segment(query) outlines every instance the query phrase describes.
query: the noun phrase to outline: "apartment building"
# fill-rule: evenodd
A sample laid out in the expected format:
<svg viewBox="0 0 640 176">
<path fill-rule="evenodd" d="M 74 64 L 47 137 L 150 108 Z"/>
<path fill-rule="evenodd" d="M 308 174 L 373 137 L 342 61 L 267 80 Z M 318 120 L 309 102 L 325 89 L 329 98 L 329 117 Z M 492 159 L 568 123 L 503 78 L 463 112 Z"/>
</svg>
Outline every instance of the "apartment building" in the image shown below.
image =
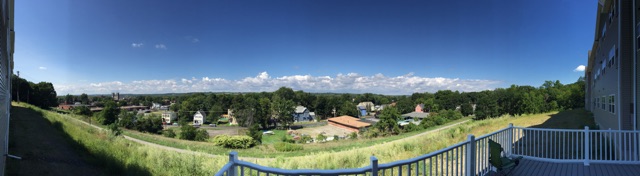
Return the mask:
<svg viewBox="0 0 640 176">
<path fill-rule="evenodd" d="M 607 129 L 634 130 L 638 129 L 637 120 L 639 116 L 635 112 L 638 107 L 638 103 L 636 103 L 636 96 L 640 90 L 640 86 L 637 86 L 639 75 L 637 71 L 637 48 L 640 41 L 637 24 L 639 20 L 637 10 L 640 4 L 640 0 L 599 0 L 597 9 L 596 22 L 593 46 L 589 52 L 588 59 L 588 65 L 585 71 L 586 88 L 585 105 L 585 109 L 589 110 L 594 114 L 595 120 L 601 129 Z"/>
</svg>

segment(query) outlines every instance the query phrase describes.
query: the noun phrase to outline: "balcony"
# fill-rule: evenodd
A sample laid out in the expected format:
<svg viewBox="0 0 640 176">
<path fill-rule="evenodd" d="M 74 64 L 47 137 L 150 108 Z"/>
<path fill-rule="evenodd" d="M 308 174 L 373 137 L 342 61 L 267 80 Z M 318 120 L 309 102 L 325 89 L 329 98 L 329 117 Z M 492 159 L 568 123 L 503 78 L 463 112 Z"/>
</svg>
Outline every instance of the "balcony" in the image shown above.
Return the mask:
<svg viewBox="0 0 640 176">
<path fill-rule="evenodd" d="M 581 130 L 529 128 L 511 126 L 477 138 L 471 134 L 465 141 L 434 152 L 413 158 L 379 165 L 377 158 L 372 156 L 369 166 L 352 169 L 324 170 L 290 170 L 266 167 L 239 160 L 236 152 L 230 152 L 229 161 L 215 176 L 232 175 L 347 175 L 468 175 L 494 175 L 495 170 L 489 163 L 489 139 L 498 142 L 504 149 L 504 154 L 513 157 L 520 156 L 524 158 L 518 166 L 509 171 L 509 175 L 634 175 L 640 172 L 640 154 L 638 144 L 640 137 L 640 131 L 602 130 L 591 130 L 587 127 Z"/>
</svg>

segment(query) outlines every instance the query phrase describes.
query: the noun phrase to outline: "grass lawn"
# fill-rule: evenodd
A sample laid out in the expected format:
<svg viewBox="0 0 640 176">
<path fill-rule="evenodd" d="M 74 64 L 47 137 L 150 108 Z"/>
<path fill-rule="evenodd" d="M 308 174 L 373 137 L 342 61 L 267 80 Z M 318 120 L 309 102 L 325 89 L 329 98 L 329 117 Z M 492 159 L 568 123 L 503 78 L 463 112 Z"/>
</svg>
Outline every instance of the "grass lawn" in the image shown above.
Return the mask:
<svg viewBox="0 0 640 176">
<path fill-rule="evenodd" d="M 24 120 L 30 124 L 26 126 L 16 126 L 13 132 L 21 138 L 15 140 L 14 147 L 24 147 L 24 149 L 9 150 L 15 155 L 24 156 L 23 160 L 13 160 L 7 159 L 7 175 L 143 175 L 192 175 L 212 175 L 224 165 L 228 160 L 226 156 L 212 157 L 195 154 L 178 153 L 136 143 L 119 136 L 113 136 L 110 131 L 96 129 L 73 119 L 75 116 L 59 114 L 52 111 L 43 110 L 34 106 L 22 103 L 12 103 L 12 121 Z M 20 133 L 20 131 L 31 130 L 29 126 L 36 128 L 34 132 L 28 133 Z M 71 145 L 70 149 L 65 149 L 64 145 Z M 88 158 L 88 164 L 81 158 Z M 24 145 L 19 143 L 29 144 Z"/>
<path fill-rule="evenodd" d="M 11 114 L 9 144 L 9 153 L 23 158 L 19 160 L 7 158 L 6 175 L 102 175 L 107 172 L 98 164 L 90 161 L 97 159 L 83 149 L 65 133 L 56 129 L 60 127 L 60 124 L 52 124 L 39 113 L 28 108 L 13 106 L 11 110 Z"/>
<path fill-rule="evenodd" d="M 286 135 L 286 130 L 270 130 L 274 132 L 274 134 L 272 135 L 263 135 L 262 138 L 262 143 L 265 144 L 271 144 L 279 142 L 281 142 L 282 138 L 282 136 Z"/>
</svg>

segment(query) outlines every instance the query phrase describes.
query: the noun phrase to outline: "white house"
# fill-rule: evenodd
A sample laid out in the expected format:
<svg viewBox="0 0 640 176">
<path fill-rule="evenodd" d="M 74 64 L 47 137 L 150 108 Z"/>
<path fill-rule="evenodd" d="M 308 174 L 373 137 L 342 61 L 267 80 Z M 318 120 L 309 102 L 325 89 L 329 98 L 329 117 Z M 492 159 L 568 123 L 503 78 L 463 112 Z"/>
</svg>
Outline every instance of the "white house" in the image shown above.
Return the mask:
<svg viewBox="0 0 640 176">
<path fill-rule="evenodd" d="M 176 113 L 172 111 L 166 111 L 162 113 L 162 117 L 163 121 L 167 123 L 168 124 L 170 124 L 174 122 L 177 118 L 177 113 Z"/>
<path fill-rule="evenodd" d="M 194 114 L 193 119 L 193 125 L 202 125 L 205 121 L 205 119 L 206 115 L 204 111 L 198 111 Z"/>
</svg>

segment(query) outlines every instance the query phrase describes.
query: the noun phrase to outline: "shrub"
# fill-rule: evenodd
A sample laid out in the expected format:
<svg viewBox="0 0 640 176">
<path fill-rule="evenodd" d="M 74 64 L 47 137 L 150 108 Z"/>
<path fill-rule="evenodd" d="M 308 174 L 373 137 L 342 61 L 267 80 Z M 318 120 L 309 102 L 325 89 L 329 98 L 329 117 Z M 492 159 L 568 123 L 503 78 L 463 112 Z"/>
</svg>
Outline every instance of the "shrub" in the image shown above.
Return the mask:
<svg viewBox="0 0 640 176">
<path fill-rule="evenodd" d="M 209 138 L 209 135 L 207 131 L 203 129 L 197 129 L 196 132 L 194 140 L 197 141 L 204 141 Z"/>
<path fill-rule="evenodd" d="M 258 124 L 256 123 L 254 123 L 249 129 L 247 132 L 247 135 L 253 138 L 254 142 L 257 144 L 261 144 L 262 142 L 262 134 L 263 134 L 260 130 L 260 128 Z"/>
<path fill-rule="evenodd" d="M 441 125 L 446 123 L 447 121 L 448 120 L 440 116 L 435 116 L 434 115 L 433 120 L 436 125 Z"/>
<path fill-rule="evenodd" d="M 357 139 L 358 138 L 358 134 L 355 132 L 353 132 L 349 134 L 349 138 L 352 139 Z"/>
<path fill-rule="evenodd" d="M 431 127 L 436 126 L 436 125 L 435 121 L 431 118 L 426 118 L 422 120 L 420 124 L 423 128 L 427 128 Z"/>
<path fill-rule="evenodd" d="M 163 131 L 163 136 L 171 138 L 173 138 L 177 135 L 176 134 L 172 129 L 168 129 Z"/>
<path fill-rule="evenodd" d="M 244 149 L 249 148 L 255 145 L 252 138 L 250 137 L 245 135 L 241 136 L 218 135 L 213 138 L 213 141 L 214 145 L 221 146 L 226 148 L 239 149 Z"/>
<path fill-rule="evenodd" d="M 338 141 L 339 140 L 339 136 L 338 135 L 334 135 L 333 138 L 334 141 Z"/>
<path fill-rule="evenodd" d="M 299 143 L 304 143 L 313 142 L 313 138 L 312 140 L 311 136 L 307 135 L 302 135 L 299 141 Z"/>
<path fill-rule="evenodd" d="M 284 134 L 281 139 L 282 142 L 291 143 L 295 143 L 295 139 L 294 141 L 291 137 L 290 139 L 287 134 Z"/>
<path fill-rule="evenodd" d="M 120 136 L 118 135 L 122 134 L 122 132 L 115 123 L 111 123 L 113 124 L 110 124 L 107 126 L 110 131 L 111 131 L 112 135 L 116 136 Z"/>
<path fill-rule="evenodd" d="M 192 126 L 187 124 L 188 125 L 185 125 L 181 126 L 181 132 L 179 136 L 180 139 L 191 140 L 195 140 L 196 134 L 196 128 Z"/>
<path fill-rule="evenodd" d="M 147 132 L 156 134 L 161 132 L 162 130 L 162 119 L 156 116 L 152 116 L 150 117 L 139 117 L 135 123 L 135 129 L 141 132 Z"/>
<path fill-rule="evenodd" d="M 375 138 L 381 135 L 380 131 L 376 128 L 370 128 L 368 129 L 362 133 L 362 136 L 365 138 L 369 138 L 367 139 L 374 138 Z"/>
<path fill-rule="evenodd" d="M 423 129 L 424 128 L 413 123 L 409 123 L 408 125 L 403 126 L 405 132 L 409 132 L 418 131 Z"/>
<path fill-rule="evenodd" d="M 275 144 L 274 143 L 274 147 L 277 151 L 284 152 L 288 152 L 301 150 L 304 148 L 300 145 L 299 145 L 288 143 L 283 142 L 279 142 Z"/>
<path fill-rule="evenodd" d="M 317 135 L 316 140 L 318 142 L 325 142 L 327 138 L 326 136 L 321 133 Z"/>
</svg>

